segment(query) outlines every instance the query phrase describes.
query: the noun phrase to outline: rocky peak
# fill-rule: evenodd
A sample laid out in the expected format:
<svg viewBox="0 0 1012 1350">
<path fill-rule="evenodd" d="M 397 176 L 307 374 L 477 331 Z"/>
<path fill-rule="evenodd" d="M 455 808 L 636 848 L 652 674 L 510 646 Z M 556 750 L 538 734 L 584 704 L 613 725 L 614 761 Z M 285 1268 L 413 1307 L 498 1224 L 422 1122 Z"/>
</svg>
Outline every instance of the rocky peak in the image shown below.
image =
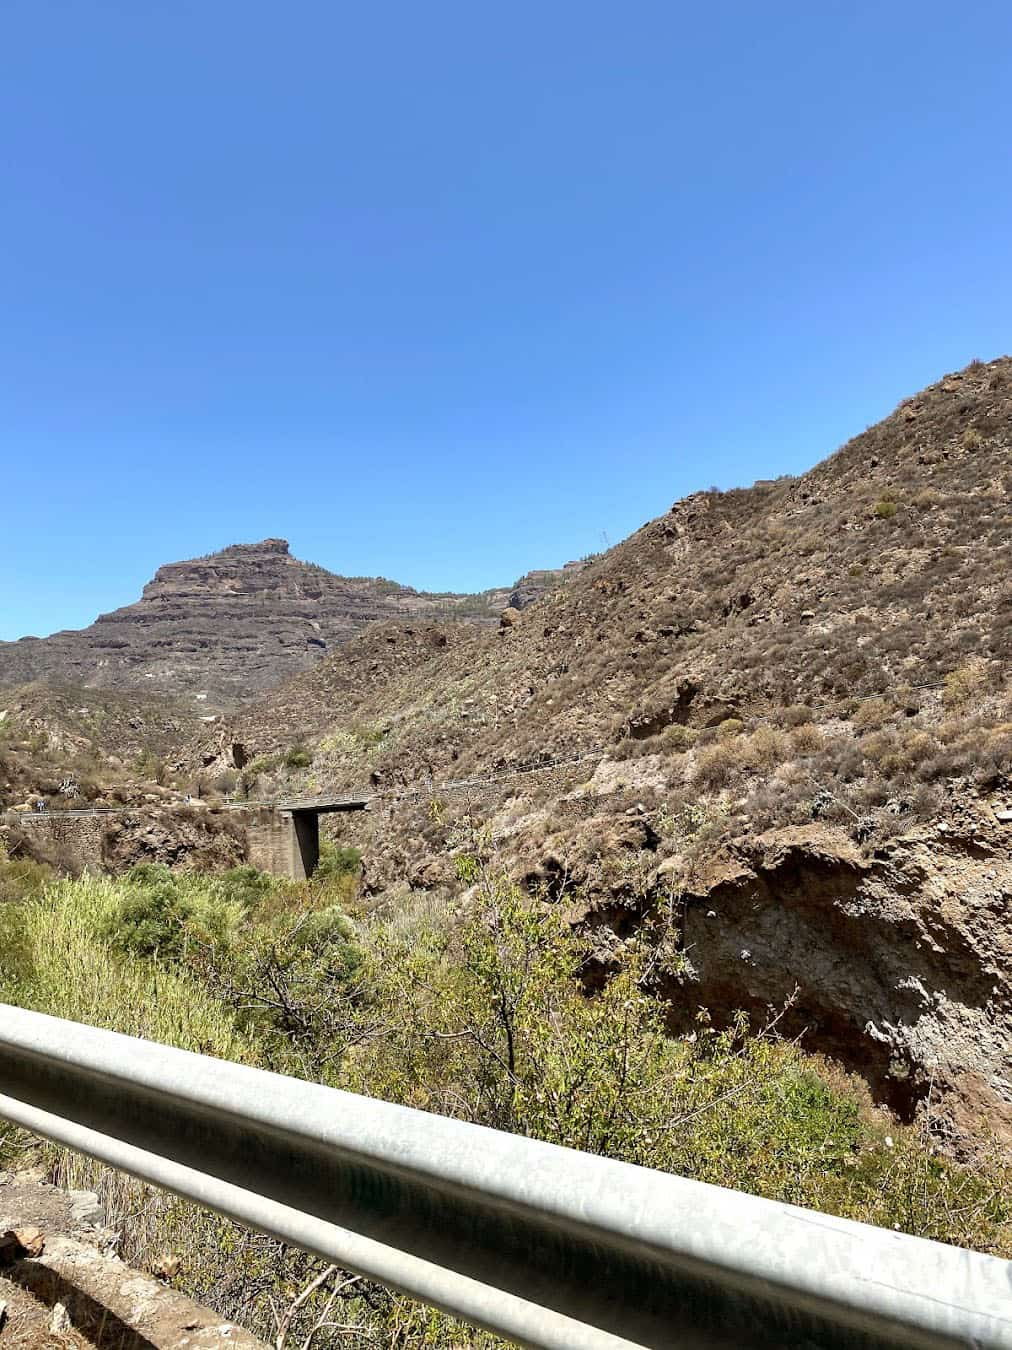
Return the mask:
<svg viewBox="0 0 1012 1350">
<path fill-rule="evenodd" d="M 305 583 L 308 576 L 316 577 L 324 571 L 290 556 L 288 541 L 280 539 L 267 539 L 257 543 L 232 545 L 220 551 L 200 558 L 167 564 L 158 568 L 153 579 L 143 589 L 142 602 L 169 602 L 210 592 L 252 592 L 290 589 L 307 594 Z M 318 580 L 309 586 L 308 593 L 318 595 L 320 588 Z M 115 619 L 116 615 L 107 615 L 98 621 Z"/>
<path fill-rule="evenodd" d="M 406 620 L 423 615 L 481 623 L 494 621 L 501 606 L 493 596 L 420 593 L 382 578 L 344 577 L 291 556 L 287 540 L 271 538 L 255 543 L 232 545 L 214 554 L 160 566 L 137 602 L 99 617 L 89 629 L 0 644 L 0 688 L 39 680 L 97 688 L 128 689 L 196 697 L 206 710 L 225 707 L 263 691 L 313 665 L 320 658 L 378 620 Z"/>
<path fill-rule="evenodd" d="M 220 551 L 220 553 L 212 556 L 250 556 L 269 553 L 290 556 L 289 541 L 278 538 L 268 538 L 256 543 L 231 545 Z"/>
</svg>

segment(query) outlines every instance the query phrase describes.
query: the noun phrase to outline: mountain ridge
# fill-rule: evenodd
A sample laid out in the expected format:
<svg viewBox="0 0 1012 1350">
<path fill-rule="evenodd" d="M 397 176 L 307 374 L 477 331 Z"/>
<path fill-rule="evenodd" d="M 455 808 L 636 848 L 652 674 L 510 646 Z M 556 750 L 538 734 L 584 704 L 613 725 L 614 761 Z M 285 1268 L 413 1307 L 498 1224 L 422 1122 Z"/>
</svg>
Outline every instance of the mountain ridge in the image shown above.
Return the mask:
<svg viewBox="0 0 1012 1350">
<path fill-rule="evenodd" d="M 512 586 L 475 594 L 421 592 L 385 578 L 345 577 L 292 556 L 287 540 L 270 538 L 251 544 L 234 544 L 203 557 L 160 565 L 136 602 L 99 615 L 89 627 L 0 644 L 0 689 L 41 681 L 90 688 L 158 692 L 172 697 L 191 696 L 213 710 L 236 705 L 313 666 L 320 658 L 377 621 L 408 621 L 422 617 L 490 625 L 508 603 L 527 604 L 555 581 L 562 569 L 529 575 Z"/>
</svg>

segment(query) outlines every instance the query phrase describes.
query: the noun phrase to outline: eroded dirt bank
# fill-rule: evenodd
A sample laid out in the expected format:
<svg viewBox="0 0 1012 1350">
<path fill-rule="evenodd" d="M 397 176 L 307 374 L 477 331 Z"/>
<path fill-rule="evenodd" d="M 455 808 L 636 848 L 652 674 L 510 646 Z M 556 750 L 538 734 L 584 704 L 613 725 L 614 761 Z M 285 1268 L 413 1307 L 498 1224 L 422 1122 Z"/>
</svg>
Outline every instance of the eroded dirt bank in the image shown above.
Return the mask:
<svg viewBox="0 0 1012 1350">
<path fill-rule="evenodd" d="M 484 803 L 493 854 L 529 892 L 564 907 L 572 924 L 587 937 L 591 987 L 615 969 L 629 939 L 639 935 L 659 948 L 652 981 L 670 1002 L 672 1032 L 689 1032 L 701 1007 L 720 1025 L 743 1009 L 757 1027 L 786 1007 L 777 1027 L 865 1078 L 875 1097 L 909 1121 L 930 1102 L 933 1130 L 957 1146 L 995 1134 L 1012 1148 L 1012 830 L 984 801 L 952 803 L 947 820 L 910 829 L 874 848 L 862 847 L 845 829 L 818 821 L 715 842 L 712 852 L 674 852 L 654 811 L 635 802 L 619 815 L 613 801 L 594 803 L 584 788 L 518 817 L 515 802 Z M 411 903 L 394 878 L 410 876 L 413 891 L 451 891 L 453 849 L 467 848 L 448 831 L 441 850 L 430 827 L 398 817 L 398 829 L 385 817 L 345 829 L 365 848 L 367 882 L 383 905 Z"/>
<path fill-rule="evenodd" d="M 719 1013 L 742 1007 L 757 1017 L 798 995 L 783 1022 L 787 1030 L 804 1031 L 806 1046 L 828 1053 L 867 1078 L 875 1093 L 907 1119 L 931 1091 L 935 1105 L 961 1133 L 981 1120 L 1012 1143 L 1012 1000 L 1010 988 L 1012 945 L 1007 917 L 1012 897 L 1012 857 L 997 832 L 981 827 L 967 834 L 961 828 L 927 829 L 893 840 L 866 859 L 848 838 L 817 826 L 778 830 L 724 849 L 709 865 L 707 883 L 682 896 L 682 941 L 686 970 L 668 987 L 677 1008 L 686 998 Z"/>
</svg>

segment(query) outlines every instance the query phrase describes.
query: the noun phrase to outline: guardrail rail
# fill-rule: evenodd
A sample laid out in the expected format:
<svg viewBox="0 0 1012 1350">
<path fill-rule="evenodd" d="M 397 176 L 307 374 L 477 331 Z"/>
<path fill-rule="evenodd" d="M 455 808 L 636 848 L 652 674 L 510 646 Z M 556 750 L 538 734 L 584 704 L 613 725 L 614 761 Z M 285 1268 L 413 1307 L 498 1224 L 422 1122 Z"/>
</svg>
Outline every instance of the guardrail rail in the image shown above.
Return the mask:
<svg viewBox="0 0 1012 1350">
<path fill-rule="evenodd" d="M 0 1004 L 0 1117 L 513 1340 L 547 1350 L 745 1347 L 1004 1347 L 1012 1350 L 1012 1264 L 990 1257 L 293 1079 Z"/>
</svg>

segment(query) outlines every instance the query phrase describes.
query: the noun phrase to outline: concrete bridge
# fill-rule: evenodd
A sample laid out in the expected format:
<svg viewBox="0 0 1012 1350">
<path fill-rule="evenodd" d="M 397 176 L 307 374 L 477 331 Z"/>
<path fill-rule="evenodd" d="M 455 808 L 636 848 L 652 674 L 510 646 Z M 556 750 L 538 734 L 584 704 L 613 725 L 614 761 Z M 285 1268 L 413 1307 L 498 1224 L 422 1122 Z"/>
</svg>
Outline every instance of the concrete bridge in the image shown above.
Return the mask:
<svg viewBox="0 0 1012 1350">
<path fill-rule="evenodd" d="M 320 847 L 319 816 L 327 813 L 361 811 L 369 808 L 370 797 L 327 797 L 296 799 L 258 807 L 254 803 L 235 807 L 250 818 L 244 821 L 248 843 L 248 861 L 263 871 L 301 881 L 311 876 L 319 861 Z"/>
<path fill-rule="evenodd" d="M 496 791 L 526 775 L 550 773 L 557 787 L 574 784 L 584 762 L 601 759 L 606 752 L 601 749 L 513 768 L 486 777 L 435 783 L 429 778 L 415 786 L 407 784 L 392 795 L 363 791 L 351 796 L 332 795 L 272 801 L 236 801 L 213 807 L 207 812 L 210 819 L 224 811 L 237 816 L 246 837 L 246 859 L 263 871 L 300 881 L 313 874 L 319 860 L 319 816 L 323 814 L 367 810 L 377 798 L 415 799 L 435 793 Z M 0 830 L 5 821 L 52 834 L 54 842 L 71 847 L 75 867 L 107 868 L 105 839 L 114 818 L 147 816 L 165 820 L 180 808 L 198 809 L 203 804 L 181 799 L 126 806 L 33 811 L 25 807 L 12 808 L 6 816 L 0 810 Z M 176 865 L 186 865 L 185 854 Z"/>
<path fill-rule="evenodd" d="M 272 802 L 235 802 L 221 808 L 236 818 L 246 834 L 246 859 L 263 871 L 298 881 L 311 876 L 319 861 L 320 845 L 319 818 L 321 814 L 367 810 L 372 799 L 367 795 L 318 797 Z M 68 810 L 14 811 L 0 817 L 0 822 L 16 823 L 69 848 L 77 866 L 103 868 L 106 864 L 104 838 L 115 818 L 145 815 L 171 820 L 173 804 L 167 803 L 159 807 L 131 806 Z M 194 808 L 189 803 L 179 802 L 174 806 Z"/>
</svg>

